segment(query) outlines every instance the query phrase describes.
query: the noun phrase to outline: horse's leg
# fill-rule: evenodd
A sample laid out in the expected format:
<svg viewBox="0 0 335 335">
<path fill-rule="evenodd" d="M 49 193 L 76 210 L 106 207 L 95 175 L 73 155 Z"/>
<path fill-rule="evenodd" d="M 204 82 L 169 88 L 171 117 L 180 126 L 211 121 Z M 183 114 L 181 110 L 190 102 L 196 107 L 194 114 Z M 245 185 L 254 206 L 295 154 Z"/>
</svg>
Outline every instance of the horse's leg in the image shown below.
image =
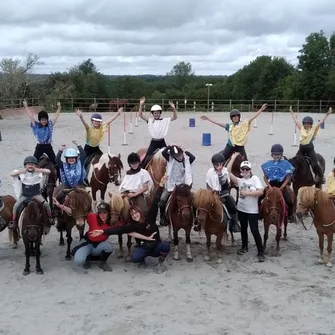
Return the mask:
<svg viewBox="0 0 335 335">
<path fill-rule="evenodd" d="M 186 250 L 187 258 L 187 262 L 193 262 L 193 258 L 191 252 L 190 244 L 191 244 L 190 234 L 191 232 L 192 224 L 185 230 L 186 240 Z"/>
<path fill-rule="evenodd" d="M 118 235 L 119 251 L 119 256 L 118 254 L 117 258 L 123 258 L 124 254 L 123 253 L 123 241 L 122 234 L 120 234 Z"/>
<path fill-rule="evenodd" d="M 211 239 L 211 235 L 210 233 L 206 231 L 205 234 L 206 232 L 206 245 L 207 249 L 205 257 L 204 256 L 205 261 L 209 261 L 210 259 L 210 253 Z"/>
<path fill-rule="evenodd" d="M 92 198 L 93 202 L 92 207 L 93 212 L 97 212 L 97 206 L 96 195 L 97 191 L 94 186 L 94 185 L 91 184 L 91 188 Z"/>
<path fill-rule="evenodd" d="M 265 254 L 266 251 L 266 246 L 268 238 L 269 227 L 269 223 L 268 225 L 266 218 L 262 219 L 264 220 L 264 237 L 263 248 Z"/>
<path fill-rule="evenodd" d="M 38 243 L 35 243 L 36 262 L 36 274 L 38 274 L 43 275 L 44 273 L 41 267 L 40 260 L 41 253 L 40 250 L 40 242 L 36 242 Z"/>
<path fill-rule="evenodd" d="M 25 267 L 23 273 L 24 276 L 28 275 L 29 273 L 30 275 L 30 262 L 29 264 L 30 251 L 29 240 L 28 242 L 25 238 L 24 240 L 25 250 L 25 254 L 26 260 Z"/>
<path fill-rule="evenodd" d="M 67 242 L 67 249 L 66 253 L 65 260 L 71 260 L 71 254 L 70 249 L 72 241 L 73 240 L 71 235 L 72 227 L 71 225 L 71 228 L 67 228 L 66 232 Z"/>
<path fill-rule="evenodd" d="M 19 229 L 17 226 L 13 231 L 13 244 L 12 248 L 15 249 L 17 249 L 18 245 L 18 242 L 20 238 L 20 234 Z"/>
<path fill-rule="evenodd" d="M 276 256 L 280 256 L 280 241 L 282 233 L 282 228 L 277 225 L 276 241 Z"/>
<path fill-rule="evenodd" d="M 172 236 L 171 232 L 172 228 L 172 223 L 170 222 L 169 215 L 167 219 L 168 220 L 167 225 L 168 223 L 168 237 L 171 244 L 172 242 Z"/>
<path fill-rule="evenodd" d="M 131 252 L 132 240 L 131 242 L 132 237 L 128 235 L 127 236 L 127 245 L 128 253 L 126 258 L 126 262 L 130 262 L 131 260 Z"/>
<path fill-rule="evenodd" d="M 180 260 L 179 253 L 179 244 L 178 231 L 177 229 L 173 227 L 173 235 L 174 239 L 173 237 L 174 247 L 174 254 L 173 259 L 176 260 Z"/>
<path fill-rule="evenodd" d="M 286 241 L 287 241 L 287 228 L 288 222 L 288 218 L 287 215 L 284 219 L 284 233 L 283 240 Z"/>
<path fill-rule="evenodd" d="M 60 232 L 60 234 L 59 245 L 62 246 L 66 245 L 65 244 L 64 242 L 63 231 L 61 228 L 59 232 Z"/>
<path fill-rule="evenodd" d="M 327 267 L 332 267 L 332 250 L 333 236 L 333 232 L 327 234 L 327 248 L 328 256 L 328 260 L 326 264 Z"/>
<path fill-rule="evenodd" d="M 324 248 L 324 235 L 322 231 L 318 230 L 317 229 L 317 233 L 319 237 L 319 245 L 320 255 L 317 261 L 319 262 L 317 263 L 323 264 L 324 262 L 324 256 L 323 252 Z"/>
<path fill-rule="evenodd" d="M 222 262 L 222 243 L 223 233 L 219 233 L 217 236 L 216 241 L 217 257 L 217 264 L 221 264 Z"/>
<path fill-rule="evenodd" d="M 105 194 L 107 189 L 107 185 L 101 185 L 100 194 L 101 201 L 105 201 Z"/>
</svg>

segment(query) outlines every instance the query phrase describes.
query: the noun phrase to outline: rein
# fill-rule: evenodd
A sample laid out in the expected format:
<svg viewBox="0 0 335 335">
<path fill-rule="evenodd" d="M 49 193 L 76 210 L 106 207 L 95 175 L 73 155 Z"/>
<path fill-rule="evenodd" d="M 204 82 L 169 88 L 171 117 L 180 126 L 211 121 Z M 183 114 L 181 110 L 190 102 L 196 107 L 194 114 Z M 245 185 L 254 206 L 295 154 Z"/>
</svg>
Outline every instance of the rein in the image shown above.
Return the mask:
<svg viewBox="0 0 335 335">
<path fill-rule="evenodd" d="M 199 211 L 203 211 L 207 213 L 208 214 L 209 214 L 210 219 L 214 222 L 220 224 L 224 221 L 224 215 L 223 206 L 222 208 L 222 212 L 221 221 L 218 221 L 213 218 L 212 214 L 212 210 L 208 210 L 204 208 L 198 208 L 196 214 L 197 212 L 197 217 Z"/>
</svg>

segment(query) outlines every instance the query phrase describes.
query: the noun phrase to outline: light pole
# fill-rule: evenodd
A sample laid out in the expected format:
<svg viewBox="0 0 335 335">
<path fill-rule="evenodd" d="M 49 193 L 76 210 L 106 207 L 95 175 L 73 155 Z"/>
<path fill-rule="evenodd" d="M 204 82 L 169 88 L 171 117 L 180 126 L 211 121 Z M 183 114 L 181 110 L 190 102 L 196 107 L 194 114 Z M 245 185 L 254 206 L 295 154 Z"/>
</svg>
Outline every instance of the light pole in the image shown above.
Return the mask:
<svg viewBox="0 0 335 335">
<path fill-rule="evenodd" d="M 205 85 L 208 89 L 207 103 L 207 107 L 208 111 L 207 109 L 208 113 L 210 109 L 209 102 L 210 88 L 212 85 L 211 83 L 210 83 L 208 83 Z"/>
</svg>

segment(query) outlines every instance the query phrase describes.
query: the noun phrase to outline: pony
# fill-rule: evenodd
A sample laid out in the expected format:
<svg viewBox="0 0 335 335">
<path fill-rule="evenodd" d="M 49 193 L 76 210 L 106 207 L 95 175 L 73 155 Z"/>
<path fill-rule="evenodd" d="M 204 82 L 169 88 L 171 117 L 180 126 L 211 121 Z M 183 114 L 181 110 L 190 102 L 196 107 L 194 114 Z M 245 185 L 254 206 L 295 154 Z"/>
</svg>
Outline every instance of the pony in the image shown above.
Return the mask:
<svg viewBox="0 0 335 335">
<path fill-rule="evenodd" d="M 122 226 L 128 223 L 129 219 L 129 213 L 131 206 L 127 198 L 123 198 L 120 194 L 116 193 L 109 193 L 110 198 L 109 203 L 111 211 L 111 217 L 110 221 L 111 227 L 117 227 Z M 123 248 L 123 242 L 122 235 L 118 235 L 119 251 L 118 259 L 124 257 Z M 127 243 L 128 253 L 126 261 L 131 261 L 131 247 L 132 243 L 131 240 L 131 236 L 127 235 Z"/>
<path fill-rule="evenodd" d="M 292 184 L 295 196 L 297 196 L 299 188 L 303 186 L 312 186 L 314 185 L 321 190 L 322 186 L 321 182 L 316 183 L 314 177 L 314 173 L 308 156 L 297 155 L 290 159 L 289 161 L 295 169 L 292 178 Z M 323 173 L 325 172 L 325 162 L 324 158 L 320 154 L 316 154 L 319 164 Z"/>
<path fill-rule="evenodd" d="M 196 212 L 195 224 L 202 227 L 205 231 L 206 236 L 207 240 L 206 244 L 207 248 L 207 252 L 205 258 L 206 262 L 210 260 L 211 235 L 216 235 L 217 261 L 218 264 L 222 263 L 222 239 L 224 236 L 227 241 L 227 221 L 225 217 L 223 206 L 219 197 L 215 192 L 210 190 L 204 189 L 200 189 L 194 194 L 193 201 Z"/>
<path fill-rule="evenodd" d="M 318 188 L 307 186 L 303 186 L 298 191 L 296 215 L 301 221 L 304 226 L 303 217 L 309 211 L 311 211 L 314 217 L 314 224 L 316 228 L 319 239 L 319 245 L 320 255 L 317 262 L 321 264 L 325 263 L 327 267 L 332 267 L 332 248 L 333 236 L 335 232 L 335 203 L 334 198 L 332 198 L 325 192 Z M 324 235 L 327 235 L 327 245 L 328 259 L 325 259 L 324 254 Z"/>
<path fill-rule="evenodd" d="M 276 228 L 277 231 L 276 236 L 276 253 L 279 257 L 280 253 L 280 241 L 282 233 L 282 229 L 284 225 L 284 240 L 287 240 L 287 234 L 288 214 L 287 207 L 281 190 L 277 187 L 273 187 L 266 190 L 265 197 L 261 205 L 261 215 L 263 219 L 264 225 L 264 252 L 266 249 L 266 245 L 268 238 L 268 234 L 270 225 L 273 224 Z"/>
<path fill-rule="evenodd" d="M 102 201 L 104 201 L 107 187 L 110 182 L 115 184 L 116 186 L 120 186 L 121 172 L 123 165 L 121 159 L 121 155 L 115 156 L 111 156 L 105 153 L 101 155 L 96 155 L 89 164 L 88 169 L 87 182 L 88 180 L 88 186 L 90 186 L 92 191 L 93 205 L 94 210 L 96 210 L 96 195 L 97 191 L 100 191 L 100 196 Z"/>
<path fill-rule="evenodd" d="M 72 214 L 70 215 L 63 211 L 57 212 L 57 227 L 60 233 L 59 245 L 63 247 L 64 243 L 63 232 L 66 231 L 67 243 L 67 249 L 65 259 L 67 260 L 71 260 L 71 256 L 70 249 L 72 241 L 73 240 L 71 235 L 72 229 L 75 225 L 79 231 L 80 241 L 84 235 L 85 221 L 89 212 L 90 212 L 92 203 L 92 199 L 89 193 L 85 190 L 81 188 L 77 187 L 78 188 L 67 190 L 63 190 L 66 195 L 63 205 L 71 208 Z M 54 197 L 62 186 L 63 185 L 59 185 L 54 191 Z"/>
<path fill-rule="evenodd" d="M 9 195 L 5 195 L 0 197 L 0 214 L 6 223 L 5 225 L 0 226 L 0 232 L 1 232 L 7 227 L 9 222 L 11 221 L 13 213 L 13 208 L 16 202 L 16 200 L 13 196 Z M 16 229 L 11 232 L 11 230 L 8 230 L 9 235 L 9 239 L 11 235 L 12 236 L 11 241 L 13 249 L 16 249 L 20 237 L 19 233 L 17 229 Z"/>
<path fill-rule="evenodd" d="M 178 233 L 179 229 L 184 229 L 186 237 L 186 244 L 187 262 L 192 262 L 193 258 L 191 253 L 190 246 L 191 242 L 190 237 L 191 230 L 193 225 L 193 197 L 190 186 L 186 184 L 181 184 L 175 186 L 168 201 L 166 208 L 166 215 L 168 219 L 169 225 L 169 237 L 172 242 L 171 229 L 173 229 L 173 240 L 175 249 L 173 259 L 176 260 L 180 260 L 179 256 L 178 247 L 179 242 Z"/>
</svg>

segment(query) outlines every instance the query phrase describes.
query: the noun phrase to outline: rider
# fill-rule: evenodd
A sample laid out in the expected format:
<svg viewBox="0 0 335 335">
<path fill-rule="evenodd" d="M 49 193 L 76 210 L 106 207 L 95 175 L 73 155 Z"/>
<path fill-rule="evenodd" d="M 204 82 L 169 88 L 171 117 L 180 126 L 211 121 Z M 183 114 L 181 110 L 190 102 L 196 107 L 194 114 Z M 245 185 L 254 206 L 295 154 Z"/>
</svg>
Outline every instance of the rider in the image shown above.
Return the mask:
<svg viewBox="0 0 335 335">
<path fill-rule="evenodd" d="M 280 144 L 274 144 L 271 148 L 271 155 L 273 159 L 268 161 L 261 165 L 264 175 L 263 179 L 268 188 L 277 187 L 281 190 L 286 203 L 288 207 L 288 215 L 291 222 L 292 218 L 294 209 L 294 200 L 289 192 L 288 186 L 287 186 L 290 181 L 293 174 L 294 168 L 288 160 L 283 159 L 284 147 Z M 266 192 L 266 188 L 263 195 L 259 199 L 259 203 L 264 199 Z"/>
<path fill-rule="evenodd" d="M 251 122 L 255 119 L 267 108 L 267 104 L 263 104 L 261 108 L 257 111 L 255 115 L 245 121 L 241 121 L 241 112 L 237 109 L 233 109 L 230 114 L 231 123 L 222 123 L 215 121 L 204 115 L 200 117 L 203 120 L 211 121 L 210 122 L 226 129 L 229 133 L 228 138 L 228 142 L 224 150 L 220 152 L 228 161 L 233 152 L 237 152 L 241 154 L 244 159 L 247 160 L 247 155 L 245 149 L 245 145 L 247 141 L 248 135 L 251 129 Z"/>
<path fill-rule="evenodd" d="M 240 232 L 239 226 L 237 222 L 237 211 L 234 199 L 229 192 L 230 182 L 230 178 L 229 173 L 227 169 L 224 165 L 226 161 L 225 157 L 220 153 L 218 153 L 213 155 L 211 160 L 213 165 L 208 171 L 206 178 L 206 183 L 207 189 L 211 190 L 216 191 L 219 196 L 222 203 L 224 203 L 231 217 L 230 224 L 230 230 L 234 232 Z"/>
<path fill-rule="evenodd" d="M 0 215 L 0 227 L 4 227 L 2 226 L 6 225 L 6 222 L 2 216 Z M 2 199 L 1 198 L 0 196 L 0 212 L 1 214 L 1 207 L 4 206 L 4 203 Z M 0 186 L 1 188 L 1 183 L 2 183 L 0 179 Z"/>
<path fill-rule="evenodd" d="M 334 160 L 334 164 L 332 172 L 329 173 L 326 180 L 325 191 L 330 197 L 335 198 L 335 158 Z"/>
<path fill-rule="evenodd" d="M 301 124 L 297 118 L 297 117 L 293 112 L 292 107 L 290 107 L 290 111 L 293 119 L 297 127 L 300 131 L 300 142 L 299 149 L 296 155 L 305 155 L 310 158 L 312 167 L 316 178 L 315 182 L 320 182 L 324 183 L 325 182 L 323 173 L 318 161 L 314 147 L 313 143 L 315 139 L 319 132 L 321 124 L 323 123 L 332 112 L 331 107 L 323 118 L 317 124 L 313 126 L 313 118 L 309 116 L 304 117 Z"/>
<path fill-rule="evenodd" d="M 153 183 L 150 175 L 147 170 L 141 168 L 140 163 L 140 157 L 137 153 L 133 152 L 129 154 L 127 160 L 130 167 L 122 181 L 119 189 L 123 196 L 125 196 L 129 199 L 133 199 L 140 208 L 144 211 L 145 205 L 145 201 L 144 194 L 149 190 Z"/>
<path fill-rule="evenodd" d="M 151 137 L 151 141 L 144 158 L 141 163 L 141 167 L 145 169 L 147 162 L 148 158 L 158 149 L 166 147 L 166 143 L 164 138 L 165 138 L 168 132 L 170 121 L 173 121 L 177 119 L 177 111 L 172 101 L 169 101 L 169 104 L 173 111 L 173 116 L 170 118 L 161 118 L 162 110 L 161 106 L 156 104 L 151 107 L 151 113 L 154 118 L 146 118 L 143 114 L 143 106 L 145 102 L 145 97 L 141 97 L 139 105 L 139 115 L 148 125 L 148 129 Z"/>
<path fill-rule="evenodd" d="M 27 102 L 24 99 L 23 104 L 25 109 L 30 118 L 31 124 L 31 128 L 36 139 L 38 143 L 37 143 L 34 154 L 34 155 L 38 161 L 41 156 L 45 153 L 49 158 L 54 165 L 55 163 L 55 154 L 51 144 L 52 141 L 53 129 L 60 114 L 61 110 L 61 106 L 60 102 L 57 102 L 57 110 L 53 120 L 49 120 L 49 116 L 47 112 L 43 110 L 38 113 L 38 123 L 35 119 L 34 114 L 29 111 Z"/>
<path fill-rule="evenodd" d="M 117 114 L 110 119 L 106 122 L 103 122 L 101 114 L 96 113 L 92 114 L 91 119 L 91 125 L 87 124 L 83 117 L 83 112 L 79 109 L 77 109 L 76 112 L 84 126 L 86 131 L 86 141 L 84 149 L 87 158 L 92 155 L 101 155 L 104 153 L 100 150 L 99 146 L 103 140 L 104 134 L 108 129 L 108 125 L 116 119 L 123 111 L 123 106 L 118 110 Z"/>
<path fill-rule="evenodd" d="M 194 155 L 187 151 L 184 152 L 179 146 L 175 145 L 171 145 L 166 147 L 162 152 L 163 157 L 167 160 L 167 171 L 168 179 L 161 197 L 159 207 L 160 205 L 160 225 L 163 226 L 167 224 L 166 220 L 165 211 L 167 202 L 169 197 L 174 189 L 175 185 L 186 184 L 192 187 L 193 179 L 192 174 L 192 170 L 191 166 L 195 159 Z"/>
<path fill-rule="evenodd" d="M 18 211 L 25 200 L 34 199 L 42 203 L 47 213 L 48 218 L 50 224 L 54 224 L 51 211 L 51 208 L 49 204 L 43 197 L 41 194 L 41 190 L 44 185 L 45 180 L 46 176 L 50 174 L 50 169 L 45 169 L 37 168 L 37 161 L 36 157 L 32 156 L 27 156 L 24 160 L 24 169 L 12 171 L 10 175 L 13 177 L 14 187 L 17 194 L 18 199 L 14 206 L 12 220 L 9 224 L 8 228 L 14 228 L 17 224 L 18 215 Z"/>
</svg>

